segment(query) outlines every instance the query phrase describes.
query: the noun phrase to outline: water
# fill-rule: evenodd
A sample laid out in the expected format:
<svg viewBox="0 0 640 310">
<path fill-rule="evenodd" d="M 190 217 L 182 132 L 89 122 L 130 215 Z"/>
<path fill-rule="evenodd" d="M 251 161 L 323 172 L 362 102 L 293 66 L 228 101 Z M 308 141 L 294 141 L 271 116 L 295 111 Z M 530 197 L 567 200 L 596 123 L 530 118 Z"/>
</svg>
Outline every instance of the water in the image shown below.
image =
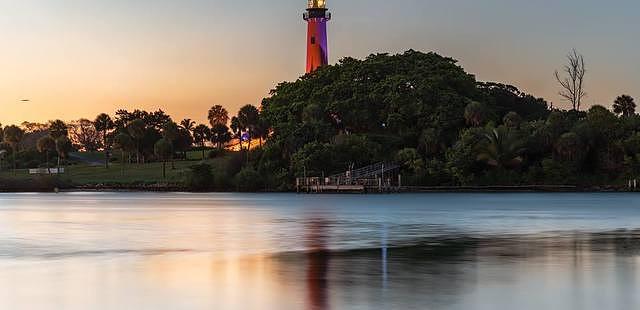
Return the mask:
<svg viewBox="0 0 640 310">
<path fill-rule="evenodd" d="M 633 194 L 448 194 L 319 196 L 286 194 L 70 193 L 66 194 L 0 194 L 0 309 L 429 309 L 640 309 L 640 196 Z"/>
</svg>

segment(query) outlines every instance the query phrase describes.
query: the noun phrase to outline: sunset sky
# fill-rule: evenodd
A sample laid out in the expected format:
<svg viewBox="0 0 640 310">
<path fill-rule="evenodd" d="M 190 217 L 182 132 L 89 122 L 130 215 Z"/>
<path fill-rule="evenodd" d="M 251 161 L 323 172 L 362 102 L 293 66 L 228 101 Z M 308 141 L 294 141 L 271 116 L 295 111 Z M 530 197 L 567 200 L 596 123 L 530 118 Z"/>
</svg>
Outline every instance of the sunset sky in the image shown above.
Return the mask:
<svg viewBox="0 0 640 310">
<path fill-rule="evenodd" d="M 68 120 L 94 117 L 100 112 L 112 113 L 119 108 L 163 109 L 178 120 L 187 117 L 203 122 L 209 106 L 220 103 L 234 113 L 240 105 L 249 103 L 257 105 L 277 82 L 295 79 L 304 72 L 306 27 L 302 17 L 306 0 L 259 1 L 255 0 L 90 0 L 0 0 L 0 124 L 19 123 L 25 120 L 42 122 L 57 118 Z M 589 72 L 587 77 L 588 105 L 597 103 L 609 106 L 616 96 L 625 93 L 640 98 L 640 44 L 638 40 L 640 3 L 636 0 L 620 0 L 613 2 L 586 0 L 482 0 L 389 0 L 328 0 L 333 17 L 329 27 L 331 63 L 347 55 L 360 58 L 375 52 L 400 52 L 411 48 L 423 51 L 433 51 L 458 59 L 463 67 L 481 80 L 507 82 L 563 107 L 552 72 L 563 65 L 565 56 L 574 46 L 585 56 Z"/>
</svg>

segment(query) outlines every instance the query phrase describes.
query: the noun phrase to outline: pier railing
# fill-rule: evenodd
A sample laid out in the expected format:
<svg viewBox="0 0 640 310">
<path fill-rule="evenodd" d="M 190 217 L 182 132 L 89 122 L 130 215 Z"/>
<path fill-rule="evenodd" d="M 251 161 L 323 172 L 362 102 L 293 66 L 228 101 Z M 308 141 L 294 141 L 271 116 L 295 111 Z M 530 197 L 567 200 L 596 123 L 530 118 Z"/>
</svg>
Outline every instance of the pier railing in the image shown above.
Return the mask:
<svg viewBox="0 0 640 310">
<path fill-rule="evenodd" d="M 296 187 L 298 191 L 316 192 L 333 191 L 387 191 L 401 187 L 401 178 L 399 174 L 395 173 L 399 170 L 400 166 L 393 163 L 378 163 L 363 168 L 348 170 L 343 173 L 329 176 L 324 178 L 320 177 L 305 177 L 296 179 Z"/>
</svg>

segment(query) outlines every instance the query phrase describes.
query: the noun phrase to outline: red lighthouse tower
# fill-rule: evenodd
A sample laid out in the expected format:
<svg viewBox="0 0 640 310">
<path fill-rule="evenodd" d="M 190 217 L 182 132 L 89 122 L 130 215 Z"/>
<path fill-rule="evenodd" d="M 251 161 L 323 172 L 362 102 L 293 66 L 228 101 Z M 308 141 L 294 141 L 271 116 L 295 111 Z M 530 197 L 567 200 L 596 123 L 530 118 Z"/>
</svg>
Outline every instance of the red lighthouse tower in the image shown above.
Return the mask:
<svg viewBox="0 0 640 310">
<path fill-rule="evenodd" d="M 331 15 L 326 7 L 326 0 L 308 0 L 308 6 L 306 11 L 304 14 L 304 19 L 308 24 L 307 51 L 307 59 L 306 72 L 309 73 L 314 71 L 320 67 L 328 64 L 328 49 L 327 26 L 327 22 L 331 19 Z"/>
</svg>

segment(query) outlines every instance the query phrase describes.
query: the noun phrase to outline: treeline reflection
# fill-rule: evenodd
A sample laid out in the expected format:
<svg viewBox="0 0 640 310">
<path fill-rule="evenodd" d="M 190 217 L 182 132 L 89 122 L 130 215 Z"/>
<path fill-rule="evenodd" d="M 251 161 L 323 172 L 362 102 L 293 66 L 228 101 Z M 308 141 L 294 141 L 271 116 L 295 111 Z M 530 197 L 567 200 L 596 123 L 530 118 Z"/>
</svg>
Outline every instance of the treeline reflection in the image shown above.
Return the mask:
<svg viewBox="0 0 640 310">
<path fill-rule="evenodd" d="M 321 219 L 312 219 L 306 225 L 305 238 L 308 250 L 304 253 L 294 252 L 280 254 L 273 257 L 283 269 L 283 280 L 292 283 L 303 282 L 307 290 L 307 310 L 339 309 L 347 304 L 361 304 L 373 307 L 409 309 L 416 305 L 427 308 L 449 308 L 453 305 L 464 302 L 464 296 L 473 295 L 479 282 L 494 281 L 498 283 L 522 282 L 522 278 L 544 277 L 549 281 L 569 279 L 576 288 L 593 285 L 593 281 L 608 281 L 619 284 L 616 305 L 633 304 L 635 300 L 637 266 L 640 253 L 640 229 L 589 233 L 581 232 L 556 232 L 532 235 L 522 235 L 474 236 L 462 233 L 443 236 L 418 238 L 403 241 L 399 244 L 389 243 L 385 239 L 388 233 L 381 227 L 380 236 L 380 247 L 345 250 L 331 250 L 326 247 L 332 236 L 330 223 Z M 580 300 L 557 296 L 572 304 Z M 532 280 L 530 289 L 535 290 L 537 284 Z M 299 278 L 304 274 L 304 282 Z"/>
</svg>

